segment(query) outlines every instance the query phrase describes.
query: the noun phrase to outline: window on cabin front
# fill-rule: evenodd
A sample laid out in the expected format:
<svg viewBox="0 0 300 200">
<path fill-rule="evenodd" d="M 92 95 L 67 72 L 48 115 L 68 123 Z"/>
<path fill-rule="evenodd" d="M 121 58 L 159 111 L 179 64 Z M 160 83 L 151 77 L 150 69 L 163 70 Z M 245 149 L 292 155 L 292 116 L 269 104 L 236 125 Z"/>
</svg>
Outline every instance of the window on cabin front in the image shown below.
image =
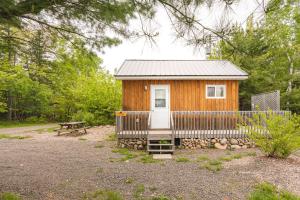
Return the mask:
<svg viewBox="0 0 300 200">
<path fill-rule="evenodd" d="M 224 85 L 207 85 L 206 88 L 206 98 L 225 98 L 226 94 L 226 86 Z"/>
<path fill-rule="evenodd" d="M 166 107 L 166 90 L 164 89 L 155 89 L 155 107 L 158 108 L 162 108 Z"/>
</svg>

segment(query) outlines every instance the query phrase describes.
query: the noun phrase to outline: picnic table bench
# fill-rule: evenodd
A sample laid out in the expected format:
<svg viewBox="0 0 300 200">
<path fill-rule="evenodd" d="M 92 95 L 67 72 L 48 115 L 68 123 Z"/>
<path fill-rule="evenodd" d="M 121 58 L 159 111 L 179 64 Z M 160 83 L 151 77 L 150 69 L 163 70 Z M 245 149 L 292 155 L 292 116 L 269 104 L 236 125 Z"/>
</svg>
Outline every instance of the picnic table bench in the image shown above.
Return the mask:
<svg viewBox="0 0 300 200">
<path fill-rule="evenodd" d="M 60 129 L 58 131 L 58 136 L 61 135 L 63 130 L 67 131 L 65 133 L 73 134 L 74 133 L 79 133 L 80 130 L 83 130 L 85 135 L 87 132 L 85 126 L 85 122 L 80 121 L 78 122 L 67 122 L 59 123 L 60 127 Z"/>
</svg>

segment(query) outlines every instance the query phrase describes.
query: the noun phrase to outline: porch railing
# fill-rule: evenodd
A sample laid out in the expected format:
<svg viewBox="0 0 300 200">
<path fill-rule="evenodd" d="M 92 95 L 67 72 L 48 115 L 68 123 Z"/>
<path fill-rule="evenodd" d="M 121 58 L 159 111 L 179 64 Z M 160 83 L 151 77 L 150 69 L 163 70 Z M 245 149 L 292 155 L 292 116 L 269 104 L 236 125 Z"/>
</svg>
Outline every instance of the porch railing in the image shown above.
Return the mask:
<svg viewBox="0 0 300 200">
<path fill-rule="evenodd" d="M 116 131 L 118 138 L 124 138 L 126 135 L 126 138 L 130 137 L 131 138 L 146 138 L 149 133 L 149 131 L 151 120 L 151 112 L 149 111 L 124 111 L 122 116 L 118 116 L 118 112 L 116 112 Z"/>
<path fill-rule="evenodd" d="M 246 137 L 247 128 L 255 128 L 251 122 L 256 114 L 263 113 L 267 114 L 289 115 L 290 111 L 172 111 L 171 114 L 172 129 L 172 133 L 175 138 L 198 138 L 202 139 L 211 138 L 242 138 Z M 265 122 L 263 120 L 259 122 L 262 124 Z"/>
</svg>

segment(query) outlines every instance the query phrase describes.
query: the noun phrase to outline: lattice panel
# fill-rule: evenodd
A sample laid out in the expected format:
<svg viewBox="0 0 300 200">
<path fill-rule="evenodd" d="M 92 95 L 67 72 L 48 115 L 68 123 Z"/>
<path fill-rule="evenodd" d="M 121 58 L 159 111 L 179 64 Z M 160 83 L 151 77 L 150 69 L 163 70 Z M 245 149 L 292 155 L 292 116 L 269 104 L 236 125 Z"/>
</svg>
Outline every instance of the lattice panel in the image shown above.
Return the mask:
<svg viewBox="0 0 300 200">
<path fill-rule="evenodd" d="M 263 111 L 272 110 L 279 111 L 280 109 L 280 91 L 279 90 L 272 92 L 268 93 L 264 93 L 251 96 L 251 102 L 252 110 L 259 110 Z"/>
</svg>

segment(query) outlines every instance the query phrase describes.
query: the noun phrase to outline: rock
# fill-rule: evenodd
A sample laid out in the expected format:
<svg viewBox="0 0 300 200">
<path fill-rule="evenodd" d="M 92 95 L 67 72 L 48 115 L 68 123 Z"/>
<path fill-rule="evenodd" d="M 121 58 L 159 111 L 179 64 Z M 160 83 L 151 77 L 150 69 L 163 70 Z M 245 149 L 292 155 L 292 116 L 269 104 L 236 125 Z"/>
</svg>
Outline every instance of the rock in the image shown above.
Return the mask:
<svg viewBox="0 0 300 200">
<path fill-rule="evenodd" d="M 137 140 L 137 144 L 140 145 L 142 144 L 142 141 L 139 140 L 138 142 Z"/>
<path fill-rule="evenodd" d="M 237 140 L 233 138 L 230 140 L 230 144 L 234 145 L 238 145 L 238 140 Z"/>
<path fill-rule="evenodd" d="M 138 150 L 142 150 L 143 149 L 143 145 L 139 145 L 138 148 Z"/>
<path fill-rule="evenodd" d="M 216 143 L 216 140 L 215 139 L 211 139 L 211 143 Z"/>
<path fill-rule="evenodd" d="M 220 144 L 220 143 L 216 143 L 215 142 L 214 147 L 218 149 L 222 149 L 225 150 L 227 148 L 227 144 L 223 145 Z"/>
<path fill-rule="evenodd" d="M 243 149 L 247 149 L 249 147 L 247 145 L 243 145 L 242 148 Z"/>
<path fill-rule="evenodd" d="M 231 149 L 240 149 L 242 148 L 238 145 L 231 145 Z"/>
<path fill-rule="evenodd" d="M 227 140 L 228 139 L 224 138 L 222 140 L 221 138 L 220 144 L 224 145 L 227 144 Z"/>
<path fill-rule="evenodd" d="M 121 148 L 125 148 L 126 147 L 125 144 L 121 144 Z"/>
</svg>

